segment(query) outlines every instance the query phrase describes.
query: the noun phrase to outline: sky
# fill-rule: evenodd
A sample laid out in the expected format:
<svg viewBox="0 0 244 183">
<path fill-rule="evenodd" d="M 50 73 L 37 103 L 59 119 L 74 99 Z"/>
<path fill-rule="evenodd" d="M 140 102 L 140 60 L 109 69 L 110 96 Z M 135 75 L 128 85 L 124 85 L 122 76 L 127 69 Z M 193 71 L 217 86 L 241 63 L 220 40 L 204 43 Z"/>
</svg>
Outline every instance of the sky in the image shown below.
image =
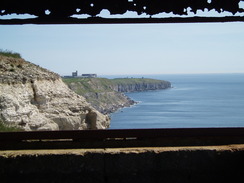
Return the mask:
<svg viewBox="0 0 244 183">
<path fill-rule="evenodd" d="M 99 75 L 114 75 L 157 74 L 194 73 L 244 73 L 244 23 L 197 23 L 193 24 L 189 23 L 183 24 L 133 24 L 86 25 L 0 25 L 0 49 L 5 49 L 20 53 L 24 59 L 62 75 L 68 75 L 77 70 L 79 74 L 90 73 L 95 73 Z"/>
</svg>

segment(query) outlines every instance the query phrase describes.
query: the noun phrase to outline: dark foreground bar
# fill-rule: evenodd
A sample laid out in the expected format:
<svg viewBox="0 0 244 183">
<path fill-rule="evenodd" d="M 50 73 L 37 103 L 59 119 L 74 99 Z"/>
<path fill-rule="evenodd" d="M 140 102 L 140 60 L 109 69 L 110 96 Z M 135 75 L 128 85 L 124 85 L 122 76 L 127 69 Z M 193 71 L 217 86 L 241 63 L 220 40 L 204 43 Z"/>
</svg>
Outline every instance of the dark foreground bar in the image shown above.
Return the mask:
<svg viewBox="0 0 244 183">
<path fill-rule="evenodd" d="M 6 132 L 0 133 L 0 149 L 14 149 L 29 148 L 42 148 L 43 144 L 47 149 L 54 148 L 94 148 L 119 147 L 150 147 L 173 146 L 213 145 L 240 144 L 244 143 L 244 128 L 177 128 L 173 129 L 131 129 L 109 130 L 102 130 L 58 131 L 43 131 L 21 132 Z"/>
<path fill-rule="evenodd" d="M 180 17 L 160 18 L 111 18 L 91 17 L 86 19 L 70 18 L 57 19 L 53 18 L 46 19 L 44 18 L 40 18 L 20 19 L 10 19 L 3 20 L 5 19 L 0 19 L 0 25 L 13 25 L 34 24 L 148 24 L 153 23 L 151 24 L 160 23 L 213 23 L 234 22 L 244 22 L 244 16 L 232 16 L 228 17 L 188 17 L 184 18 Z"/>
<path fill-rule="evenodd" d="M 158 128 L 156 129 L 124 129 L 102 130 L 81 130 L 59 131 L 41 131 L 19 132 L 4 132 L 0 133 L 0 141 L 12 141 L 29 140 L 60 139 L 84 140 L 90 139 L 91 140 L 105 140 L 109 138 L 157 138 L 180 137 L 182 138 L 187 137 L 231 137 L 229 138 L 238 136 L 240 137 L 244 137 L 244 128 L 162 128 Z"/>
</svg>

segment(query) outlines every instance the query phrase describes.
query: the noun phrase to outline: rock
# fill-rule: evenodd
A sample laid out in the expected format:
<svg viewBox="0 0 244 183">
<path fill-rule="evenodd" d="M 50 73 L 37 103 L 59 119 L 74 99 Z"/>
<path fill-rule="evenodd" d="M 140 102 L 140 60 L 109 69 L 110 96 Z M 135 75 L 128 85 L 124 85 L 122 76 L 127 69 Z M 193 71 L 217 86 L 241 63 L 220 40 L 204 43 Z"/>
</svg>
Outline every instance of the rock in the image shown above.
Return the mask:
<svg viewBox="0 0 244 183">
<path fill-rule="evenodd" d="M 125 83 L 117 83 L 117 85 L 114 85 L 114 90 L 120 92 L 131 92 L 146 91 L 151 90 L 166 89 L 171 87 L 171 83 L 170 82 L 161 80 L 147 79 L 145 79 L 149 81 L 143 82 L 143 79 L 139 80 L 140 79 L 137 79 L 138 81 L 134 83 L 129 83 L 131 82 Z M 123 79 L 126 80 L 131 80 L 129 79 Z"/>
<path fill-rule="evenodd" d="M 56 74 L 41 68 L 22 59 L 17 59 L 0 56 L 0 65 L 3 65 L 0 69 L 0 121 L 2 121 L 6 124 L 13 125 L 23 128 L 25 130 L 65 130 L 98 129 L 104 129 L 109 127 L 110 121 L 109 117 L 102 114 L 94 109 L 90 104 L 86 102 L 85 98 L 76 94 L 65 85 L 60 77 Z M 96 118 L 90 118 L 91 114 L 96 114 Z M 12 67 L 16 70 L 9 71 L 8 67 Z M 21 68 L 16 67 L 16 63 L 21 64 Z"/>
<path fill-rule="evenodd" d="M 128 107 L 136 103 L 136 102 L 119 92 L 113 91 L 106 91 L 108 92 L 93 93 L 91 92 L 83 94 L 84 97 L 91 103 L 93 107 L 99 111 L 104 114 L 107 114 L 112 113 L 119 109 L 124 107 Z"/>
</svg>

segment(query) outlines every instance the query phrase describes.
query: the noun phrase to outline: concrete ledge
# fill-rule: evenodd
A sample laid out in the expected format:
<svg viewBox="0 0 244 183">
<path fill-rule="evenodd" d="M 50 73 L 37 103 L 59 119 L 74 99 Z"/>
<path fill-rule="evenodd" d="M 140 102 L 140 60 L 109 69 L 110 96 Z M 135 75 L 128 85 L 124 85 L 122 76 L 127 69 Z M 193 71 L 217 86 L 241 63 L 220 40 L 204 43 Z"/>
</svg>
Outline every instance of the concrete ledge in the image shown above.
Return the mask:
<svg viewBox="0 0 244 183">
<path fill-rule="evenodd" d="M 113 183 L 120 182 L 141 182 L 182 182 L 218 182 L 223 181 L 238 182 L 243 178 L 244 166 L 244 144 L 238 145 L 210 146 L 180 147 L 159 147 L 155 148 L 151 147 L 145 148 L 119 148 L 97 149 L 38 150 L 27 150 L 5 151 L 0 151 L 0 170 L 1 182 L 12 182 L 17 179 L 20 182 L 73 182 L 109 182 Z"/>
</svg>

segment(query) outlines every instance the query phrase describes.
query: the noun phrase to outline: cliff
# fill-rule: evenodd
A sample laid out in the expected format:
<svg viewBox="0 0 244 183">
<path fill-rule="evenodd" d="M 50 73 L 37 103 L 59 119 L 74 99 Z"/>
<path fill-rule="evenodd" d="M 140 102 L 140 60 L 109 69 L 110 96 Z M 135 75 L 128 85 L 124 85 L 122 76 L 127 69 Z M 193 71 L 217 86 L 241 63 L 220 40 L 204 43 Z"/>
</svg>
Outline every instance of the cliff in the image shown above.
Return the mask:
<svg viewBox="0 0 244 183">
<path fill-rule="evenodd" d="M 105 114 L 107 113 L 111 113 L 123 107 L 127 107 L 136 103 L 136 102 L 127 97 L 123 92 L 128 92 L 145 91 L 150 90 L 165 89 L 171 87 L 170 82 L 166 81 L 152 79 L 136 78 L 123 78 L 117 79 L 95 78 L 63 78 L 63 81 L 74 91 L 78 94 L 84 96 L 87 100 L 95 108 L 99 111 Z"/>
<path fill-rule="evenodd" d="M 118 78 L 112 80 L 113 84 L 113 89 L 119 92 L 131 92 L 146 91 L 151 90 L 166 89 L 171 87 L 171 83 L 167 81 L 161 80 L 152 79 L 144 78 Z"/>
<path fill-rule="evenodd" d="M 109 127 L 109 117 L 100 113 L 91 106 L 82 96 L 78 95 L 67 87 L 59 76 L 58 74 L 49 71 L 31 63 L 19 58 L 8 57 L 0 55 L 0 121 L 7 125 L 16 126 L 25 130 L 67 130 L 90 129 L 104 129 Z"/>
</svg>

